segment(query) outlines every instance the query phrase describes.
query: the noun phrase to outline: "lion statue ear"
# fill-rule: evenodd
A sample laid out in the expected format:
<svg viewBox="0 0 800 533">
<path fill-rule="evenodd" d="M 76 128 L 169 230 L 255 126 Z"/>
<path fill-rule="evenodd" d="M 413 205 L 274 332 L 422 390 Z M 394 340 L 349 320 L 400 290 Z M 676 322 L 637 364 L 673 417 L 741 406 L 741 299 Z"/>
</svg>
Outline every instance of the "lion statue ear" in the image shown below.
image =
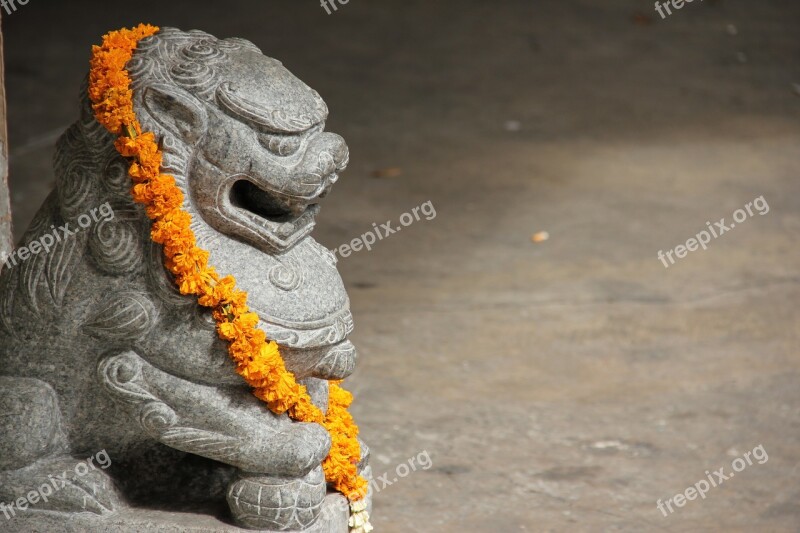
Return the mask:
<svg viewBox="0 0 800 533">
<path fill-rule="evenodd" d="M 208 116 L 207 111 L 187 92 L 168 85 L 158 84 L 147 87 L 144 94 L 144 105 L 151 116 L 171 134 L 193 146 L 207 132 Z"/>
</svg>

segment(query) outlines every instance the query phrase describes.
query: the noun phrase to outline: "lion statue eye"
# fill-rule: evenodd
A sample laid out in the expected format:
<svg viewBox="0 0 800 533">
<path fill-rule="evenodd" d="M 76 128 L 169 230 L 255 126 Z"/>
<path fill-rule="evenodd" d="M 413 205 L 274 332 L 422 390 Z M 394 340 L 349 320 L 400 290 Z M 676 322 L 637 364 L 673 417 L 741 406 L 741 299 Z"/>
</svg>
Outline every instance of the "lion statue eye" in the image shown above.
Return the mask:
<svg viewBox="0 0 800 533">
<path fill-rule="evenodd" d="M 274 154 L 284 157 L 289 156 L 295 153 L 299 150 L 302 143 L 302 139 L 296 136 L 264 133 L 257 134 L 258 140 L 262 147 Z"/>
</svg>

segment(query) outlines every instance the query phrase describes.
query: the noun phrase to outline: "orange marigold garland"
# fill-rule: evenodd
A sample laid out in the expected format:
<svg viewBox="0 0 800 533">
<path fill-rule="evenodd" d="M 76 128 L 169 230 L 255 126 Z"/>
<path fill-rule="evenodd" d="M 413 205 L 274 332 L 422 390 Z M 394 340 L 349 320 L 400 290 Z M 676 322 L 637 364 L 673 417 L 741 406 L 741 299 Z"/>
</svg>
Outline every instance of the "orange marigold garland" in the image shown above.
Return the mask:
<svg viewBox="0 0 800 533">
<path fill-rule="evenodd" d="M 143 132 L 134 110 L 130 76 L 125 68 L 140 40 L 159 31 L 158 27 L 142 24 L 134 28 L 113 31 L 104 36 L 102 45 L 93 47 L 89 84 L 89 94 L 97 121 L 118 137 L 114 147 L 131 162 L 129 174 L 133 182 L 131 193 L 134 200 L 145 207 L 147 216 L 152 220 L 151 239 L 163 247 L 166 265 L 182 294 L 196 296 L 199 305 L 212 309 L 219 336 L 229 342 L 229 351 L 238 372 L 253 389 L 253 393 L 276 414 L 286 413 L 296 421 L 321 424 L 331 434 L 332 448 L 323 465 L 327 480 L 351 501 L 352 514 L 350 524 L 354 531 L 367 532 L 371 530 L 363 501 L 368 489 L 368 482 L 357 473 L 357 465 L 361 453 L 357 438 L 358 428 L 347 410 L 352 401 L 352 395 L 341 387 L 339 381 L 331 381 L 327 416 L 313 404 L 307 391 L 286 368 L 277 344 L 267 340 L 264 332 L 258 328 L 259 317 L 248 309 L 246 292 L 236 289 L 236 280 L 231 276 L 220 276 L 209 264 L 209 253 L 198 247 L 191 226 L 191 215 L 181 208 L 185 197 L 172 176 L 161 173 L 162 155 L 153 132 Z"/>
</svg>

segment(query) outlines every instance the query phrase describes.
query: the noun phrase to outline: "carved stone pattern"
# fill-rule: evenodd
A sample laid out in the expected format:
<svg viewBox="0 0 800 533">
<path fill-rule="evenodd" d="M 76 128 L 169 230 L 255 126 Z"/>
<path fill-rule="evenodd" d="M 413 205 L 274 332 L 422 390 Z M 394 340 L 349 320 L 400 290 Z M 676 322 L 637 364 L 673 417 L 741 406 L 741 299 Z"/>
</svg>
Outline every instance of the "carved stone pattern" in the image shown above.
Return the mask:
<svg viewBox="0 0 800 533">
<path fill-rule="evenodd" d="M 119 400 L 129 404 L 138 405 L 143 402 L 160 402 L 142 384 L 143 380 L 142 373 L 142 363 L 140 358 L 130 353 L 125 353 L 106 358 L 98 365 L 97 374 L 100 382 L 106 390 L 115 400 Z"/>
<path fill-rule="evenodd" d="M 321 468 L 317 468 L 304 479 L 287 484 L 285 479 L 272 479 L 264 477 L 242 477 L 230 486 L 227 499 L 237 522 L 254 529 L 265 529 L 281 531 L 306 529 L 316 520 L 319 515 L 326 488 L 324 475 Z"/>
<path fill-rule="evenodd" d="M 49 252 L 43 250 L 11 268 L 19 271 L 20 295 L 30 310 L 37 316 L 41 315 L 40 305 L 44 299 L 51 301 L 57 307 L 61 306 L 70 281 L 75 272 L 75 267 L 82 259 L 86 250 L 87 235 L 83 232 L 79 232 L 74 235 L 66 236 L 56 229 L 62 222 L 52 210 L 44 209 L 38 213 L 22 240 L 25 245 L 38 240 L 45 234 L 51 234 L 55 242 Z M 45 204 L 55 204 L 55 197 L 52 193 Z M 9 272 L 3 274 L 9 276 L 14 275 Z"/>
<path fill-rule="evenodd" d="M 100 268 L 106 272 L 113 274 L 124 274 L 134 271 L 142 265 L 143 256 L 139 236 L 139 232 L 134 224 L 128 222 L 115 220 L 102 220 L 92 228 L 89 244 L 94 258 Z"/>
<path fill-rule="evenodd" d="M 291 265 L 279 264 L 271 268 L 268 275 L 270 282 L 275 286 L 285 291 L 291 291 L 297 289 L 303 282 L 303 270 L 292 268 Z"/>
<path fill-rule="evenodd" d="M 347 309 L 332 317 L 332 323 L 328 323 L 331 319 L 326 320 L 325 324 L 320 327 L 315 323 L 281 322 L 275 319 L 271 320 L 267 327 L 267 333 L 270 338 L 281 344 L 294 348 L 311 348 L 320 346 L 333 345 L 345 340 L 354 329 L 354 323 L 351 311 Z"/>
<path fill-rule="evenodd" d="M 158 313 L 147 295 L 133 291 L 125 291 L 117 293 L 112 293 L 102 300 L 94 313 L 90 316 L 82 327 L 83 331 L 96 338 L 114 341 L 134 341 L 142 338 L 150 332 L 158 318 Z"/>
</svg>

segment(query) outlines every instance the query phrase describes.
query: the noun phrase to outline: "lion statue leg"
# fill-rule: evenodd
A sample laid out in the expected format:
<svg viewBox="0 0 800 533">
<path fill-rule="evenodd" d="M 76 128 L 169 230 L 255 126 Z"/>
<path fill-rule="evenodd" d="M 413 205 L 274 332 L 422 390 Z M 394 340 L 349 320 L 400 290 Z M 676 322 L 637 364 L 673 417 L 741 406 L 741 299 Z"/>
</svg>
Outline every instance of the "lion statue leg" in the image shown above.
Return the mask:
<svg viewBox="0 0 800 533">
<path fill-rule="evenodd" d="M 0 510 L 7 520 L 27 511 L 89 512 L 99 514 L 111 513 L 119 507 L 120 499 L 114 483 L 104 470 L 90 461 L 73 457 L 68 454 L 67 439 L 62 428 L 61 417 L 56 393 L 48 383 L 37 379 L 0 376 L 0 388 L 4 393 L 0 398 Z"/>
<path fill-rule="evenodd" d="M 234 519 L 240 526 L 281 531 L 305 529 L 318 519 L 327 490 L 321 464 L 329 452 L 331 442 L 326 430 L 319 425 L 292 422 L 285 416 L 277 416 L 267 410 L 250 392 L 247 386 L 220 388 L 190 382 L 159 370 L 132 350 L 103 358 L 98 367 L 98 375 L 104 389 L 123 405 L 147 435 L 170 447 L 232 465 L 239 469 L 239 475 L 229 488 L 229 502 Z"/>
</svg>

